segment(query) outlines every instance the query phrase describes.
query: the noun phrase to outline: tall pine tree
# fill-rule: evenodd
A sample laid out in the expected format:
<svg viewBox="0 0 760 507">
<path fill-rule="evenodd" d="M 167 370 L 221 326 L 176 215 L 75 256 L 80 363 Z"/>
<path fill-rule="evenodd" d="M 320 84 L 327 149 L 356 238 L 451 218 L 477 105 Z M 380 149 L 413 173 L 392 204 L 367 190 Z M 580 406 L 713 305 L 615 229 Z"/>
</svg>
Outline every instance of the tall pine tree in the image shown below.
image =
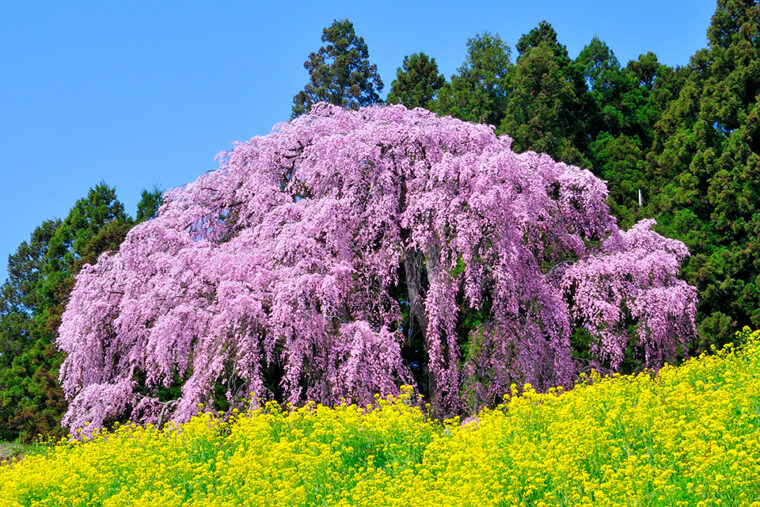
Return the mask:
<svg viewBox="0 0 760 507">
<path fill-rule="evenodd" d="M 644 211 L 639 205 L 639 191 L 646 192 L 648 184 L 646 154 L 650 151 L 654 130 L 654 124 L 662 112 L 663 106 L 658 104 L 662 94 L 655 94 L 655 80 L 659 90 L 664 82 L 659 77 L 671 69 L 659 64 L 655 55 L 650 53 L 629 64 L 628 68 L 621 67 L 612 50 L 601 40 L 594 38 L 581 52 L 574 63 L 582 71 L 588 90 L 585 103 L 587 114 L 586 130 L 590 140 L 587 154 L 594 172 L 607 181 L 610 194 L 610 203 L 613 213 L 624 227 L 629 227 L 639 219 L 644 217 Z M 631 67 L 637 69 L 639 73 L 632 71 Z"/>
<path fill-rule="evenodd" d="M 556 33 L 549 23 L 542 21 L 539 25 L 521 37 L 516 47 L 519 54 L 510 82 L 510 92 L 500 130 L 514 139 L 514 149 L 521 151 L 530 150 L 547 153 L 556 159 L 588 167 L 588 161 L 584 153 L 586 149 L 586 130 L 587 116 L 584 104 L 586 89 L 582 74 L 569 57 L 566 48 L 558 42 Z"/>
<path fill-rule="evenodd" d="M 464 120 L 498 126 L 502 120 L 509 90 L 509 74 L 511 67 L 510 55 L 511 51 L 498 35 L 486 32 L 467 40 L 467 59 L 458 69 L 456 74 L 439 90 L 438 99 L 432 104 L 432 109 L 439 114 L 448 115 Z"/>
<path fill-rule="evenodd" d="M 294 118 L 307 112 L 313 104 L 322 101 L 350 109 L 354 109 L 380 102 L 379 94 L 384 85 L 375 65 L 369 62 L 369 52 L 363 38 L 356 35 L 353 24 L 347 19 L 334 21 L 330 27 L 324 28 L 321 40 L 326 44 L 317 51 L 311 53 L 304 65 L 310 76 L 310 82 L 293 98 L 292 117 Z"/>
<path fill-rule="evenodd" d="M 397 69 L 397 76 L 391 85 L 391 90 L 386 101 L 391 104 L 402 104 L 408 108 L 422 107 L 426 109 L 435 98 L 438 92 L 445 82 L 444 76 L 438 72 L 436 60 L 421 52 L 404 57 L 402 67 Z"/>
</svg>

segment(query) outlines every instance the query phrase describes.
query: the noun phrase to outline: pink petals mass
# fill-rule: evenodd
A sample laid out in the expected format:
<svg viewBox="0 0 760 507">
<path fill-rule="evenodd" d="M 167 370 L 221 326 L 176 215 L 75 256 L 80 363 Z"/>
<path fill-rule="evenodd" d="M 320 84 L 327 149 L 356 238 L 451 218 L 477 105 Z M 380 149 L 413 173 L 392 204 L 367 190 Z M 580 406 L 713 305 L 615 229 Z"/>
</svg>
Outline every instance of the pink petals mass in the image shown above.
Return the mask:
<svg viewBox="0 0 760 507">
<path fill-rule="evenodd" d="M 57 344 L 68 354 L 60 373 L 69 408 L 63 423 L 70 428 L 102 426 L 110 420 L 128 417 L 137 422 L 185 421 L 216 394 L 234 406 L 251 394 L 296 403 L 309 399 L 324 403 L 372 401 L 374 394 L 396 394 L 401 384 L 416 382 L 403 348 L 411 327 L 422 328 L 427 386 L 419 386 L 442 415 L 497 402 L 513 382 L 529 382 L 539 389 L 570 382 L 582 366 L 573 356 L 570 338 L 574 329 L 585 328 L 594 340 L 590 349 L 596 367 L 618 368 L 630 341 L 644 364 L 655 367 L 684 348 L 694 332 L 696 290 L 676 277 L 687 248 L 652 231 L 650 220 L 621 233 L 606 204 L 607 186 L 591 173 L 532 152 L 517 154 L 510 150 L 511 138 L 495 136 L 491 128 L 398 106 L 366 108 L 353 112 L 320 103 L 309 114 L 277 127 L 269 136 L 257 137 L 220 156 L 220 167 L 186 186 L 168 192 L 158 217 L 133 228 L 118 252 L 103 254 L 95 265 L 83 268 L 65 313 Z M 464 314 L 482 316 L 464 326 Z M 179 394 L 167 395 L 173 385 Z"/>
</svg>

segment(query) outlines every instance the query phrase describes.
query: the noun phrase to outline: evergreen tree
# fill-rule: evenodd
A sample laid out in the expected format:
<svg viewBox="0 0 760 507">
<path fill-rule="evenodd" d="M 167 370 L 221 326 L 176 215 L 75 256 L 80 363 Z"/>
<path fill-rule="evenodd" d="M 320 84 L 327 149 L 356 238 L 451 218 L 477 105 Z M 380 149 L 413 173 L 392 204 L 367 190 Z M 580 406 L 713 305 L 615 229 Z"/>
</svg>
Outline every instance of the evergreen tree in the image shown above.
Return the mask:
<svg viewBox="0 0 760 507">
<path fill-rule="evenodd" d="M 163 192 L 160 188 L 153 186 L 155 187 L 151 190 L 144 189 L 141 194 L 141 200 L 138 202 L 135 220 L 136 224 L 155 217 L 158 213 L 158 210 L 163 202 L 162 198 Z"/>
<path fill-rule="evenodd" d="M 584 166 L 590 165 L 584 154 L 586 147 L 586 117 L 584 105 L 586 89 L 582 74 L 569 57 L 565 46 L 558 43 L 556 33 L 549 23 L 542 21 L 538 26 L 522 37 L 517 44 L 519 54 L 514 70 L 511 75 L 511 90 L 500 130 L 514 139 L 514 148 L 518 151 L 531 150 L 546 153 L 559 160 Z"/>
<path fill-rule="evenodd" d="M 645 159 L 645 152 L 637 138 L 621 133 L 616 135 L 606 132 L 602 132 L 590 143 L 589 152 L 593 171 L 608 183 L 609 195 L 609 203 L 612 214 L 617 217 L 622 228 L 628 228 L 638 220 L 647 216 L 643 208 L 639 206 L 639 191 L 648 196 L 647 165 Z"/>
<path fill-rule="evenodd" d="M 22 242 L 14 254 L 10 255 L 8 261 L 8 278 L 0 289 L 0 440 L 14 440 L 18 435 L 10 423 L 15 411 L 17 400 L 23 396 L 23 387 L 17 374 L 13 374 L 14 359 L 20 356 L 30 345 L 31 339 L 30 332 L 33 322 L 33 310 L 38 307 L 36 287 L 42 271 L 43 260 L 50 240 L 60 224 L 60 220 L 50 220 L 44 222 L 33 231 L 29 240 Z"/>
<path fill-rule="evenodd" d="M 87 196 L 77 202 L 50 239 L 37 284 L 37 306 L 34 311 L 30 337 L 30 346 L 14 359 L 11 372 L 17 376 L 22 395 L 16 399 L 16 410 L 10 422 L 24 440 L 34 437 L 37 433 L 56 434 L 61 433 L 60 418 L 67 407 L 58 381 L 58 369 L 64 357 L 54 344 L 61 316 L 64 310 L 84 253 L 91 252 L 90 243 L 108 223 L 113 222 L 119 227 L 119 238 L 110 245 L 111 249 L 116 248 L 126 233 L 128 218 L 113 189 L 102 183 L 90 190 Z"/>
<path fill-rule="evenodd" d="M 643 217 L 638 198 L 639 191 L 645 189 L 646 179 L 645 155 L 651 144 L 652 133 L 657 111 L 650 106 L 648 99 L 651 92 L 632 71 L 622 68 L 612 50 L 602 41 L 595 37 L 581 52 L 574 62 L 581 71 L 588 89 L 584 95 L 587 114 L 586 132 L 590 140 L 587 153 L 593 171 L 608 182 L 611 208 L 623 227 L 630 227 L 634 222 Z"/>
<path fill-rule="evenodd" d="M 375 65 L 369 62 L 369 52 L 363 38 L 356 35 L 353 24 L 347 18 L 340 21 L 335 20 L 331 26 L 323 29 L 322 42 L 327 43 L 316 52 L 312 52 L 304 65 L 310 76 L 310 82 L 293 98 L 292 117 L 294 118 L 307 112 L 313 104 L 322 101 L 354 110 L 360 107 L 380 102 L 379 94 L 384 85 Z"/>
<path fill-rule="evenodd" d="M 660 74 L 660 65 L 655 54 L 650 51 L 648 53 L 639 55 L 638 60 L 632 60 L 627 64 L 627 69 L 633 73 L 639 81 L 640 84 L 650 90 L 654 88 L 655 79 Z"/>
<path fill-rule="evenodd" d="M 30 312 L 37 306 L 35 289 L 41 273 L 42 264 L 48 248 L 48 243 L 60 225 L 60 220 L 46 220 L 32 232 L 29 240 L 21 243 L 14 254 L 10 255 L 8 261 L 8 276 L 6 281 L 0 289 L 0 312 L 4 314 L 15 312 Z"/>
<path fill-rule="evenodd" d="M 0 291 L 0 438 L 10 440 L 18 438 L 25 442 L 40 434 L 60 436 L 65 433 L 60 424 L 66 405 L 58 380 L 58 370 L 64 356 L 53 344 L 77 272 L 86 264 L 94 264 L 103 252 L 116 251 L 135 222 L 126 214 L 113 189 L 102 183 L 89 190 L 87 197 L 77 201 L 65 220 L 46 221 L 33 232 L 29 242 L 22 243 L 15 254 L 10 256 L 8 266 L 9 278 Z M 143 191 L 137 215 L 143 219 L 155 216 L 160 200 L 160 189 Z"/>
<path fill-rule="evenodd" d="M 401 67 L 397 69 L 397 76 L 391 86 L 391 90 L 386 101 L 391 104 L 402 104 L 409 108 L 421 107 L 427 108 L 430 102 L 434 100 L 438 91 L 445 83 L 444 75 L 438 73 L 438 67 L 434 58 L 430 58 L 424 53 L 416 53 L 409 56 L 405 56 Z"/>
<path fill-rule="evenodd" d="M 686 80 L 678 98 L 671 103 L 657 124 L 651 159 L 653 163 L 652 185 L 662 191 L 652 196 L 651 210 L 658 215 L 661 230 L 684 240 L 693 253 L 684 270 L 686 278 L 699 288 L 701 317 L 698 323 L 702 341 L 700 345 L 704 349 L 714 340 L 720 343 L 732 340 L 733 332 L 742 325 L 760 326 L 760 272 L 756 260 L 760 255 L 760 245 L 756 239 L 760 231 L 760 122 L 758 95 L 760 89 L 760 16 L 757 2 L 748 0 L 719 0 L 708 31 L 708 47 L 693 55 L 686 73 Z"/>
<path fill-rule="evenodd" d="M 634 74 L 639 81 L 640 85 L 650 91 L 648 102 L 655 111 L 654 116 L 657 120 L 673 100 L 677 99 L 689 72 L 689 67 L 680 67 L 672 68 L 659 62 L 652 51 L 639 56 L 637 60 L 629 62 L 626 69 Z"/>
<path fill-rule="evenodd" d="M 509 90 L 510 54 L 511 50 L 498 35 L 486 32 L 467 40 L 467 59 L 457 70 L 448 83 L 444 84 L 439 92 L 437 101 L 432 106 L 433 110 L 444 115 L 449 115 L 464 120 L 497 126 L 501 123 Z"/>
<path fill-rule="evenodd" d="M 565 47 L 559 43 L 557 34 L 553 27 L 546 20 L 542 20 L 538 25 L 526 34 L 523 34 L 516 45 L 517 50 L 519 55 L 526 55 L 531 49 L 536 48 L 542 44 L 546 45 L 554 51 L 559 58 L 567 58 L 567 51 Z"/>
<path fill-rule="evenodd" d="M 603 41 L 595 37 L 581 52 L 575 61 L 576 65 L 582 73 L 587 86 L 586 104 L 591 108 L 588 112 L 587 132 L 594 138 L 600 131 L 615 134 L 625 131 L 629 134 L 633 134 L 631 126 L 627 124 L 638 119 L 636 115 L 631 113 L 643 102 L 636 78 L 630 73 L 624 72 L 613 52 Z"/>
</svg>

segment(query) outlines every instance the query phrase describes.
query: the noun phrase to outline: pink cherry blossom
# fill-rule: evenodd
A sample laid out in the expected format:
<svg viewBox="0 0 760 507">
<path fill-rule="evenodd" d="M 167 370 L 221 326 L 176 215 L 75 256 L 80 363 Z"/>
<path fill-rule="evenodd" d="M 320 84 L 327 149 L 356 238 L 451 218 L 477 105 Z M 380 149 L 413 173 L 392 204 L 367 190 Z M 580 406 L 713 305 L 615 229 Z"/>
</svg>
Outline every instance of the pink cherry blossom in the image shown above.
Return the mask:
<svg viewBox="0 0 760 507">
<path fill-rule="evenodd" d="M 309 113 L 221 154 L 219 168 L 167 193 L 158 217 L 133 228 L 117 253 L 102 255 L 96 264 L 82 269 L 63 318 L 57 345 L 68 354 L 60 373 L 69 408 L 63 423 L 73 429 L 88 421 L 96 428 L 111 418 L 128 417 L 138 422 L 185 421 L 222 386 L 233 406 L 254 392 L 265 399 L 277 395 L 295 404 L 311 399 L 328 404 L 342 399 L 370 403 L 374 394 L 393 394 L 415 379 L 403 351 L 406 324 L 422 330 L 430 383 L 425 389 L 437 413 L 446 415 L 498 401 L 512 382 L 529 382 L 538 388 L 571 383 L 580 366 L 573 358 L 570 336 L 575 327 L 584 326 L 594 338 L 592 350 L 597 366 L 617 369 L 632 338 L 645 365 L 654 367 L 684 348 L 694 331 L 696 290 L 677 278 L 681 260 L 688 254 L 683 244 L 654 234 L 649 220 L 621 233 L 606 204 L 607 186 L 588 171 L 554 161 L 544 154 L 512 152 L 508 136 L 497 137 L 490 128 L 399 106 L 366 108 L 353 112 L 320 103 Z M 464 312 L 479 310 L 486 316 L 465 336 L 459 335 Z M 159 390 L 179 381 L 182 393 L 176 400 L 159 399 Z"/>
</svg>

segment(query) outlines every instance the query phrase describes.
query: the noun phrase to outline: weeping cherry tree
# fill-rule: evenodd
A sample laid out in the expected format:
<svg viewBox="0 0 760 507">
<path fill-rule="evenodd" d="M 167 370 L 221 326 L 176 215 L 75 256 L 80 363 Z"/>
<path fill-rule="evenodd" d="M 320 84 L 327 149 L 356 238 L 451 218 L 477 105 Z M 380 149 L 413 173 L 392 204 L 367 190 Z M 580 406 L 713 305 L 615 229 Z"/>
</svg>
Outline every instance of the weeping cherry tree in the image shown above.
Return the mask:
<svg viewBox="0 0 760 507">
<path fill-rule="evenodd" d="M 514 382 L 529 382 L 538 389 L 571 384 L 581 365 L 574 355 L 570 335 L 581 328 L 592 338 L 588 350 L 594 367 L 614 372 L 631 349 L 643 366 L 654 367 L 683 351 L 694 332 L 696 290 L 676 277 L 688 252 L 683 244 L 652 232 L 653 221 L 642 221 L 628 231 L 620 231 L 606 204 L 607 186 L 589 172 L 533 152 L 513 153 L 509 136 L 497 137 L 491 128 L 400 106 L 370 107 L 351 112 L 320 103 L 307 114 L 221 154 L 219 168 L 167 193 L 158 216 L 133 228 L 117 252 L 104 254 L 79 274 L 56 341 L 67 356 L 60 373 L 69 408 L 63 423 L 73 430 L 88 422 L 96 428 L 121 417 L 140 422 L 184 421 L 221 394 L 229 409 L 251 395 L 291 402 L 371 402 L 374 394 L 394 394 L 402 384 L 414 384 L 442 417 L 498 402 Z"/>
</svg>

